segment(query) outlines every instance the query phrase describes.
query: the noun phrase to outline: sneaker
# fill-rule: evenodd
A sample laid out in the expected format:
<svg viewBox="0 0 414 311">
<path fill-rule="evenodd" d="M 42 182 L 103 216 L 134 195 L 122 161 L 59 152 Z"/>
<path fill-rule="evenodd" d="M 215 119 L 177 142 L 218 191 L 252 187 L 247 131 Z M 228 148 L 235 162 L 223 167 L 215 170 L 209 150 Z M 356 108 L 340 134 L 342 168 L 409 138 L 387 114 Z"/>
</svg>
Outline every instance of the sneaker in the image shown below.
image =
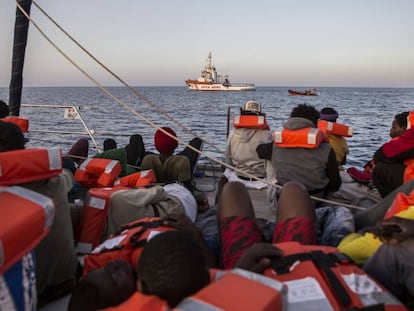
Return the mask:
<svg viewBox="0 0 414 311">
<path fill-rule="evenodd" d="M 347 173 L 356 181 L 362 183 L 368 183 L 372 182 L 372 174 L 364 171 L 361 171 L 354 167 L 351 167 L 347 169 Z"/>
</svg>

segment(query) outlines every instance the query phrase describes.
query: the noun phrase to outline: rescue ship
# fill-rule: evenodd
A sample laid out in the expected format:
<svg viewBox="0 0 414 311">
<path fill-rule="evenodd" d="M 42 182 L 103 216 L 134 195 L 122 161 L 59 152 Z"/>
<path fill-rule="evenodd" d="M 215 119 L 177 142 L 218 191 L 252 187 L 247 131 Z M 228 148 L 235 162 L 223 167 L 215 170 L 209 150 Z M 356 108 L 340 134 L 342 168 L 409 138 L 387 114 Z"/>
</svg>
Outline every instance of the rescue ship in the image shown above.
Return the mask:
<svg viewBox="0 0 414 311">
<path fill-rule="evenodd" d="M 224 76 L 220 76 L 217 72 L 215 67 L 212 63 L 212 56 L 210 51 L 206 62 L 207 63 L 201 71 L 198 79 L 187 79 L 185 82 L 189 90 L 196 91 L 255 91 L 255 84 L 249 84 L 231 83 L 228 75 Z"/>
</svg>

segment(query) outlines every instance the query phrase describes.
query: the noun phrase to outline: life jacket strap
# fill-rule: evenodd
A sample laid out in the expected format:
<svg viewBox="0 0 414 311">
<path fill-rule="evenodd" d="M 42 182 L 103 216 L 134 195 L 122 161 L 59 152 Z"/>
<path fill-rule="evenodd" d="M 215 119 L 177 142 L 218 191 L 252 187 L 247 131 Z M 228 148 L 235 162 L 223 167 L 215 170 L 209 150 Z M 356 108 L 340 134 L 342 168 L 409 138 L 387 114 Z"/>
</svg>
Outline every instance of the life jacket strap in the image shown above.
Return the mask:
<svg viewBox="0 0 414 311">
<path fill-rule="evenodd" d="M 321 251 L 313 251 L 308 253 L 302 253 L 286 256 L 274 258 L 272 260 L 272 269 L 278 274 L 285 274 L 290 272 L 290 266 L 297 261 L 303 262 L 304 261 L 312 261 L 319 269 L 323 274 L 333 291 L 341 306 L 345 306 L 351 303 L 351 298 L 342 284 L 331 268 L 336 266 L 337 263 L 351 263 L 345 255 L 336 255 L 336 253 L 327 254 Z"/>
</svg>

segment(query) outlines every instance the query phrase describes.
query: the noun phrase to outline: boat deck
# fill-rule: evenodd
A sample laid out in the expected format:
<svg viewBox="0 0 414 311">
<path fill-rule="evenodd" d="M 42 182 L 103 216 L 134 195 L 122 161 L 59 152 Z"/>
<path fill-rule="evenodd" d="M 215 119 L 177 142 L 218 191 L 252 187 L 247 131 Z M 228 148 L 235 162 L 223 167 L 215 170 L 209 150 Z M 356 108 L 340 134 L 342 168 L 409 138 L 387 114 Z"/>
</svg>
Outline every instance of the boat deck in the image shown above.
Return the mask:
<svg viewBox="0 0 414 311">
<path fill-rule="evenodd" d="M 201 164 L 197 166 L 194 181 L 196 185 L 196 189 L 201 192 L 205 193 L 209 200 L 210 206 L 214 206 L 217 189 L 217 184 L 219 179 L 222 175 L 222 171 L 217 167 L 212 167 Z M 271 221 L 275 221 L 275 212 L 270 209 L 267 203 L 267 189 L 258 190 L 254 189 L 249 189 L 249 193 L 252 201 L 256 216 L 256 218 L 262 218 Z"/>
</svg>

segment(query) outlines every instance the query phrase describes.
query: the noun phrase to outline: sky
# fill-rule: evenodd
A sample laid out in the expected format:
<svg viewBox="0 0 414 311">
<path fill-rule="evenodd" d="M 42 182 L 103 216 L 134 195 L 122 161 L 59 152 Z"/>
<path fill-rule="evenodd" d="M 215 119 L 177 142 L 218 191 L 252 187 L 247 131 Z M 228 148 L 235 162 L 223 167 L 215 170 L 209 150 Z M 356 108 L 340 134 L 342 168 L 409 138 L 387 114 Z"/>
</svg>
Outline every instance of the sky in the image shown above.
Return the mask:
<svg viewBox="0 0 414 311">
<path fill-rule="evenodd" d="M 218 74 L 229 75 L 232 82 L 254 83 L 258 86 L 359 87 L 414 87 L 414 0 L 349 0 L 345 1 L 319 0 L 291 0 L 223 1 L 153 0 L 149 1 L 133 0 L 35 0 L 38 4 L 68 32 L 96 57 L 131 86 L 184 86 L 186 78 L 197 78 L 211 51 Z M 24 72 L 24 86 L 94 86 L 92 82 L 62 56 L 30 25 Z M 117 86 L 121 84 L 89 59 L 50 23 L 33 4 L 31 16 L 43 31 L 66 53 L 101 84 L 107 86 Z M 16 6 L 14 0 L 0 0 L 0 87 L 8 87 L 10 79 L 14 24 Z"/>
</svg>

